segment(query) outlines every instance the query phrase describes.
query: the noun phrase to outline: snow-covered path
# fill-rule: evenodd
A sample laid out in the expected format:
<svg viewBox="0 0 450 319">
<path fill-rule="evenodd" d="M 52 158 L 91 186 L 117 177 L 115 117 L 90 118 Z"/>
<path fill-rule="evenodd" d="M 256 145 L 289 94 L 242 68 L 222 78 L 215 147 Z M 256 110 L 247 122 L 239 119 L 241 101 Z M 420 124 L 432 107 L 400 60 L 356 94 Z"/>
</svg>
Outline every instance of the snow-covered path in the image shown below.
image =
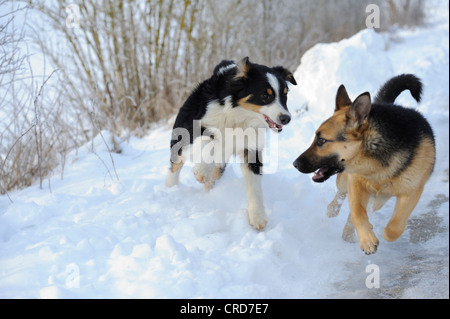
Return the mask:
<svg viewBox="0 0 450 319">
<path fill-rule="evenodd" d="M 248 226 L 245 193 L 239 165 L 232 163 L 213 190 L 206 194 L 195 180 L 188 166 L 181 172 L 181 185 L 168 189 L 164 184 L 168 166 L 170 125 L 155 128 L 147 137 L 124 142 L 122 154 L 112 154 L 120 181 L 116 179 L 109 153 L 101 137 L 70 155 L 62 181 L 57 173 L 50 178 L 51 189 L 41 190 L 36 186 L 11 193 L 12 205 L 6 196 L 0 196 L 0 298 L 391 298 L 449 298 L 449 30 L 447 17 L 445 21 L 426 28 L 399 31 L 394 34 L 378 34 L 369 29 L 338 43 L 317 45 L 305 54 L 295 75 L 299 86 L 290 88 L 289 107 L 295 117 L 279 136 L 275 172 L 264 176 L 263 187 L 269 220 L 266 230 L 258 232 Z M 348 214 L 348 205 L 344 203 L 341 215 L 332 219 L 326 218 L 326 205 L 335 196 L 334 178 L 323 184 L 312 183 L 311 176 L 299 174 L 291 164 L 308 146 L 318 125 L 333 112 L 335 91 L 341 83 L 345 84 L 352 99 L 365 90 L 374 93 L 388 78 L 401 73 L 414 73 L 422 79 L 425 87 L 423 102 L 417 106 L 407 92 L 397 99 L 398 103 L 417 108 L 427 117 L 435 130 L 437 145 L 436 167 L 402 237 L 395 243 L 384 242 L 381 233 L 393 210 L 395 200 L 390 200 L 381 211 L 369 215 L 381 245 L 375 255 L 365 256 L 357 245 L 344 242 L 340 236 Z M 368 288 L 365 281 L 374 274 L 373 269 L 379 270 L 380 288 Z"/>
</svg>

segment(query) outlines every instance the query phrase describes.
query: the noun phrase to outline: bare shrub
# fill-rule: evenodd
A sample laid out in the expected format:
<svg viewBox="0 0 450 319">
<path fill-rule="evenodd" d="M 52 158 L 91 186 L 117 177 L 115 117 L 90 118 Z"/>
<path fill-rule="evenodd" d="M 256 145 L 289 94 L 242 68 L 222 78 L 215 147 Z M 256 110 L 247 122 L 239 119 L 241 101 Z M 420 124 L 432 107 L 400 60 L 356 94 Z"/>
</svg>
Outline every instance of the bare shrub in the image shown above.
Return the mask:
<svg viewBox="0 0 450 319">
<path fill-rule="evenodd" d="M 368 4 L 377 3 L 381 9 L 383 29 L 395 23 L 421 23 L 422 0 L 349 0 L 343 1 L 321 0 L 282 0 L 278 1 L 264 0 L 191 0 L 109 1 L 93 0 L 83 1 L 77 8 L 79 12 L 79 28 L 68 27 L 66 21 L 72 13 L 68 10 L 72 1 L 53 1 L 31 0 L 31 4 L 45 19 L 35 33 L 38 43 L 56 68 L 61 69 L 60 80 L 67 83 L 67 101 L 75 104 L 87 114 L 94 110 L 89 110 L 87 97 L 97 96 L 99 104 L 95 111 L 102 129 L 108 129 L 119 136 L 127 132 L 143 136 L 151 123 L 167 118 L 178 109 L 194 85 L 210 73 L 214 66 L 223 59 L 239 59 L 248 55 L 256 62 L 271 65 L 280 64 L 292 69 L 298 66 L 302 54 L 316 43 L 335 41 L 350 36 L 365 27 L 366 9 Z"/>
<path fill-rule="evenodd" d="M 401 26 L 408 25 L 419 25 L 423 23 L 425 18 L 424 7 L 424 0 L 389 0 L 389 20 L 390 24 L 397 24 Z"/>
<path fill-rule="evenodd" d="M 28 7 L 22 3 L 17 4 L 0 1 L 1 12 L 10 12 L 0 17 L 0 148 L 0 194 L 5 194 L 9 190 L 26 187 L 38 180 L 41 189 L 45 178 L 59 163 L 63 162 L 69 150 L 81 144 L 82 136 L 79 129 L 73 129 L 72 125 L 79 125 L 65 108 L 63 90 L 55 90 L 54 74 L 35 74 L 31 65 L 31 57 L 28 44 L 25 38 L 25 24 L 16 21 L 15 16 L 19 14 L 24 21 L 28 13 Z"/>
</svg>

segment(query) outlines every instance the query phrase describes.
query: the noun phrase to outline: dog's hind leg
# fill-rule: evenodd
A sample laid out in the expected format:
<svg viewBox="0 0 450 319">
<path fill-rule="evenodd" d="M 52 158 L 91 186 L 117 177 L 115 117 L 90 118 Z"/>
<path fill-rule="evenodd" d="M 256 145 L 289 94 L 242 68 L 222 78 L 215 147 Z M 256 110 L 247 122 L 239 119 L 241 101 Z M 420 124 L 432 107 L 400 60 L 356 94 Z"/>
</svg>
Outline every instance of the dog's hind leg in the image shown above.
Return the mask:
<svg viewBox="0 0 450 319">
<path fill-rule="evenodd" d="M 393 216 L 388 223 L 383 232 L 383 236 L 385 240 L 390 241 L 394 241 L 398 239 L 404 231 L 406 227 L 408 218 L 412 212 L 419 200 L 423 191 L 423 186 L 410 194 L 406 195 L 402 195 L 398 196 Z"/>
<path fill-rule="evenodd" d="M 346 242 L 355 243 L 356 241 L 355 227 L 353 225 L 351 218 L 351 214 L 349 214 L 347 221 L 345 225 L 342 233 L 342 237 Z"/>
<path fill-rule="evenodd" d="M 259 152 L 251 153 L 255 159 L 255 163 L 253 160 L 249 160 L 249 151 L 246 150 L 244 156 L 245 162 L 241 164 L 247 196 L 248 204 L 249 224 L 257 230 L 262 230 L 266 226 L 267 222 L 264 207 L 262 188 L 261 181 L 262 177 L 261 172 L 262 164 L 261 160 L 261 155 Z"/>
<path fill-rule="evenodd" d="M 175 162 L 170 161 L 171 165 L 169 172 L 166 179 L 166 185 L 167 187 L 171 187 L 177 185 L 179 181 L 179 176 L 182 166 L 183 168 L 184 163 L 184 159 L 181 155 L 177 157 L 179 159 Z"/>
<path fill-rule="evenodd" d="M 336 180 L 337 191 L 336 195 L 333 200 L 329 204 L 327 208 L 327 216 L 330 217 L 334 217 L 338 215 L 340 211 L 342 205 L 347 195 L 347 178 L 348 174 L 346 173 L 342 173 L 337 175 Z"/>
<path fill-rule="evenodd" d="M 193 169 L 194 175 L 198 182 L 204 184 L 204 191 L 208 191 L 212 189 L 215 183 L 223 174 L 226 168 L 226 164 L 216 164 L 212 163 L 212 164 L 201 163 L 196 165 Z"/>
<path fill-rule="evenodd" d="M 219 164 L 221 165 L 215 164 L 214 167 L 211 178 L 204 186 L 204 189 L 208 191 L 212 188 L 217 180 L 220 179 L 224 172 L 226 167 L 226 164 Z"/>
<path fill-rule="evenodd" d="M 204 190 L 208 191 L 213 188 L 215 183 L 223 174 L 225 170 L 227 161 L 231 154 L 226 154 L 224 153 L 220 139 L 208 137 L 204 137 L 195 142 L 194 149 L 201 154 L 201 157 L 196 159 L 198 161 L 193 169 L 194 175 L 198 182 L 204 184 Z"/>
</svg>

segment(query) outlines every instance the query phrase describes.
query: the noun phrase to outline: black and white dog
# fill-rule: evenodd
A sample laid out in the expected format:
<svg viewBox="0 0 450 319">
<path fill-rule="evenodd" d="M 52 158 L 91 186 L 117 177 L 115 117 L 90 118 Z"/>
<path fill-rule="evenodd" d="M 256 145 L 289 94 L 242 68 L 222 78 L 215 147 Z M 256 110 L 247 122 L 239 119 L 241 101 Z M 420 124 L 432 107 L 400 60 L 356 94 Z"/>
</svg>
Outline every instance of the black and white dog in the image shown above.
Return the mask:
<svg viewBox="0 0 450 319">
<path fill-rule="evenodd" d="M 257 230 L 263 229 L 267 223 L 264 207 L 261 184 L 262 164 L 262 149 L 267 128 L 280 133 L 283 126 L 290 122 L 291 116 L 287 108 L 288 83 L 297 84 L 291 72 L 280 66 L 271 68 L 253 63 L 246 57 L 237 63 L 225 60 L 216 66 L 211 77 L 198 85 L 182 106 L 175 121 L 171 139 L 171 167 L 165 184 L 170 187 L 178 183 L 180 170 L 185 162 L 184 150 L 191 147 L 195 165 L 193 169 L 195 177 L 208 190 L 212 188 L 216 180 L 221 177 L 231 156 L 236 155 L 244 160 L 241 165 L 246 189 L 248 203 L 249 223 Z"/>
</svg>

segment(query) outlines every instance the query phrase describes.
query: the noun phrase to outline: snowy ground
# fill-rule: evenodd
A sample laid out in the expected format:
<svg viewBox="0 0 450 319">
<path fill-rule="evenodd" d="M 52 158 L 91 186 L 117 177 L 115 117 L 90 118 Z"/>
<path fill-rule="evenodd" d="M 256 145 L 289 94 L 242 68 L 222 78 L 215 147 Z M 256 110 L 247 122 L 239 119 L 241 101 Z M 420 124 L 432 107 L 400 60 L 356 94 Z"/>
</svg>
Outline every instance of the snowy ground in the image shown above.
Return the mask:
<svg viewBox="0 0 450 319">
<path fill-rule="evenodd" d="M 50 178 L 51 188 L 40 190 L 37 186 L 11 193 L 12 205 L 6 196 L 0 197 L 0 298 L 449 298 L 449 31 L 447 17 L 425 28 L 398 31 L 393 34 L 380 34 L 367 30 L 338 43 L 317 45 L 305 54 L 295 75 L 299 86 L 291 88 L 288 105 L 295 117 L 279 136 L 275 162 L 276 172 L 263 176 L 263 187 L 269 222 L 265 231 L 257 232 L 247 224 L 245 192 L 239 165 L 230 165 L 222 178 L 210 192 L 204 192 L 187 166 L 181 173 L 181 185 L 169 189 L 164 186 L 169 156 L 170 126 L 159 127 L 142 139 L 132 139 L 122 144 L 123 153 L 112 155 L 120 181 L 116 179 L 110 155 L 101 137 L 70 155 L 62 181 L 59 172 Z M 394 200 L 390 200 L 381 211 L 371 214 L 370 218 L 380 242 L 378 253 L 370 256 L 363 255 L 358 244 L 345 243 L 340 236 L 348 214 L 348 204 L 344 204 L 340 215 L 332 219 L 326 218 L 326 206 L 335 194 L 334 178 L 323 184 L 312 183 L 311 176 L 299 174 L 291 165 L 296 157 L 308 147 L 319 124 L 333 112 L 335 91 L 342 82 L 352 98 L 365 91 L 375 92 L 388 78 L 401 73 L 414 73 L 423 80 L 425 87 L 423 102 L 418 106 L 406 92 L 396 101 L 421 110 L 434 127 L 437 143 L 437 164 L 404 234 L 397 242 L 389 243 L 382 238 L 382 230 L 393 212 Z M 379 269 L 379 288 L 368 288 L 365 280 L 377 274 L 370 269 Z"/>
</svg>

